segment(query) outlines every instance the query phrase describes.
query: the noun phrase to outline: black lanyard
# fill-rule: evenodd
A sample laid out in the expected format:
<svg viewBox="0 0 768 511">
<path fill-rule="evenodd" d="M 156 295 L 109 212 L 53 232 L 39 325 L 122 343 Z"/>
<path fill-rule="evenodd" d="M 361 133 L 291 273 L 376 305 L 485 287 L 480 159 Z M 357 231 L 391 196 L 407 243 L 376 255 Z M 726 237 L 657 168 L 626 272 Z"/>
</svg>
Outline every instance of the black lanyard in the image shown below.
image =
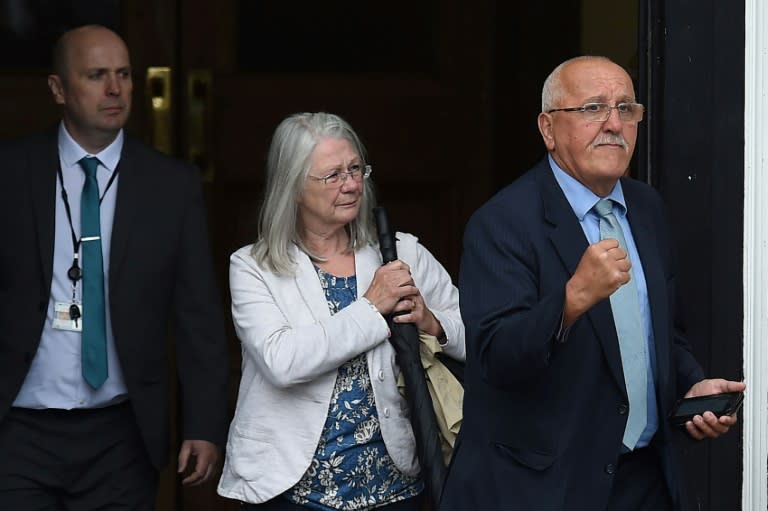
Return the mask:
<svg viewBox="0 0 768 511">
<path fill-rule="evenodd" d="M 61 188 L 61 194 L 69 223 L 74 255 L 72 265 L 66 273 L 75 286 L 82 275 L 78 262 L 79 255 L 79 247 L 82 241 L 82 237 L 78 239 L 75 233 L 73 225 L 71 211 L 67 193 L 64 185 L 63 174 L 60 163 L 57 170 Z M 105 196 L 111 187 L 119 172 L 119 163 L 111 176 L 103 193 L 99 199 L 99 207 Z"/>
</svg>

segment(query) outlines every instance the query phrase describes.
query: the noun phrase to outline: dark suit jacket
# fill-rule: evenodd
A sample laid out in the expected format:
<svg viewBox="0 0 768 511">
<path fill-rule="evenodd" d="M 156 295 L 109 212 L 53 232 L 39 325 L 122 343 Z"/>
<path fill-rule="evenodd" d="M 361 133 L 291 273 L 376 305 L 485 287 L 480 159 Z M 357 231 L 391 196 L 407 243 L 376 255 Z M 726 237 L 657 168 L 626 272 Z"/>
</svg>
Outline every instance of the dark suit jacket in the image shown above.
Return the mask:
<svg viewBox="0 0 768 511">
<path fill-rule="evenodd" d="M 464 420 L 442 499 L 441 511 L 492 510 L 605 510 L 627 417 L 627 400 L 616 333 L 608 298 L 600 302 L 573 324 L 564 342 L 555 339 L 562 317 L 566 281 L 572 276 L 588 243 L 577 218 L 558 185 L 546 159 L 501 192 L 474 214 L 466 229 L 460 275 L 461 310 L 467 334 L 466 394 L 464 400 Z M 647 280 L 657 358 L 656 372 L 660 427 L 656 438 L 668 482 L 678 507 L 682 498 L 678 477 L 679 463 L 673 447 L 681 433 L 672 430 L 665 418 L 675 401 L 704 375 L 692 356 L 674 318 L 675 282 L 670 241 L 660 198 L 648 185 L 622 178 L 629 219 Z"/>
<path fill-rule="evenodd" d="M 160 469 L 167 461 L 169 449 L 169 417 L 173 410 L 169 395 L 169 354 L 174 351 L 181 384 L 179 398 L 182 411 L 182 438 L 203 439 L 222 445 L 226 435 L 226 386 L 228 364 L 220 297 L 214 282 L 199 175 L 195 169 L 126 137 L 119 167 L 118 192 L 113 226 L 109 282 L 112 323 L 116 347 L 135 415 L 153 464 Z M 4 417 L 20 389 L 39 344 L 46 315 L 52 277 L 55 207 L 58 158 L 56 131 L 0 146 L 0 181 L 5 185 L 0 208 L 0 232 L 4 239 L 0 247 L 0 421 Z M 174 349 L 168 343 L 170 322 L 173 326 Z"/>
</svg>

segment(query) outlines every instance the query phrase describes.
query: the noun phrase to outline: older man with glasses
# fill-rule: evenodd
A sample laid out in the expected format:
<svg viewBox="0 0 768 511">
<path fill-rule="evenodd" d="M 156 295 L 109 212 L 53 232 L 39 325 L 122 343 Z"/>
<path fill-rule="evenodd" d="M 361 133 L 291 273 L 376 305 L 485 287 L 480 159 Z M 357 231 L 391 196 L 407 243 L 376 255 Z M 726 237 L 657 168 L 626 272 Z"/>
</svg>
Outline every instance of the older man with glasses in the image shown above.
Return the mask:
<svg viewBox="0 0 768 511">
<path fill-rule="evenodd" d="M 685 339 L 674 309 L 675 281 L 671 241 L 659 195 L 646 185 L 626 176 L 644 109 L 636 100 L 630 76 L 619 66 L 604 57 L 577 57 L 558 66 L 544 82 L 538 125 L 549 156 L 475 212 L 466 229 L 460 279 L 461 310 L 466 329 L 466 362 L 464 419 L 442 500 L 440 511 L 519 509 L 529 511 L 586 510 L 675 510 L 685 508 L 676 443 L 685 434 L 695 439 L 718 437 L 735 424 L 737 417 L 704 412 L 678 428 L 666 419 L 678 398 L 744 390 L 744 383 L 705 378 Z"/>
</svg>

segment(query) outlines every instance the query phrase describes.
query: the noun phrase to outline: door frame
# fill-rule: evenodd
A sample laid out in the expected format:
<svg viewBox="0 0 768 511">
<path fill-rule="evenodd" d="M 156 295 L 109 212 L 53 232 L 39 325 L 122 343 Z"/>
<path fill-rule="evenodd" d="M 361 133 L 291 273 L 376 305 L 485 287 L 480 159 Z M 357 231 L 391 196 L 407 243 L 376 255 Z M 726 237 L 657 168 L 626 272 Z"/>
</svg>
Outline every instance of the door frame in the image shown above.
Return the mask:
<svg viewBox="0 0 768 511">
<path fill-rule="evenodd" d="M 640 0 L 639 37 L 640 96 L 649 104 L 649 114 L 638 144 L 640 177 L 659 189 L 667 203 L 682 262 L 678 278 L 687 301 L 694 350 L 709 377 L 744 378 L 748 385 L 742 420 L 729 434 L 717 441 L 685 448 L 687 477 L 696 487 L 698 510 L 728 509 L 739 499 L 744 510 L 768 510 L 768 408 L 765 401 L 768 396 L 768 226 L 768 124 L 768 100 L 763 93 L 768 87 L 768 36 L 768 9 L 758 0 L 738 0 L 725 4 L 716 0 L 701 0 L 694 11 L 687 2 Z"/>
<path fill-rule="evenodd" d="M 768 98 L 764 91 L 768 89 L 768 39 L 768 8 L 763 0 L 745 0 L 745 82 L 744 159 L 745 163 L 744 202 L 744 376 L 749 386 L 744 405 L 744 446 L 742 500 L 742 510 L 768 510 L 768 406 L 768 300 L 768 200 L 768 135 Z"/>
</svg>

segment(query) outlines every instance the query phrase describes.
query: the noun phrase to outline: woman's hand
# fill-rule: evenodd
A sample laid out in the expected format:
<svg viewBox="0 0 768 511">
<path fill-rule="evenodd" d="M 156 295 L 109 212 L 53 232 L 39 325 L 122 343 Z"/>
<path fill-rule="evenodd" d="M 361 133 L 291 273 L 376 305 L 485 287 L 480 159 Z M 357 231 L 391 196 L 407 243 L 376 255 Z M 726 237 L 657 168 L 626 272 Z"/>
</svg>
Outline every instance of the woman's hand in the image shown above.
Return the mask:
<svg viewBox="0 0 768 511">
<path fill-rule="evenodd" d="M 418 290 L 415 286 L 408 265 L 399 260 L 395 260 L 380 267 L 376 271 L 372 283 L 364 295 L 376 308 L 383 315 L 388 315 L 395 311 L 399 301 L 404 297 L 418 294 Z M 399 310 L 406 310 L 401 307 Z"/>
<path fill-rule="evenodd" d="M 415 323 L 418 329 L 431 335 L 438 336 L 443 333 L 442 326 L 425 304 L 423 298 L 414 283 L 408 265 L 398 259 L 378 268 L 375 273 L 374 278 L 369 288 L 364 295 L 376 308 L 383 315 L 403 313 L 394 317 L 394 321 L 398 323 Z"/>
<path fill-rule="evenodd" d="M 405 311 L 405 313 L 394 317 L 393 321 L 397 323 L 415 323 L 419 331 L 438 337 L 443 333 L 442 326 L 425 304 L 424 300 L 418 289 L 415 294 L 405 297 L 395 305 L 393 312 Z"/>
</svg>

